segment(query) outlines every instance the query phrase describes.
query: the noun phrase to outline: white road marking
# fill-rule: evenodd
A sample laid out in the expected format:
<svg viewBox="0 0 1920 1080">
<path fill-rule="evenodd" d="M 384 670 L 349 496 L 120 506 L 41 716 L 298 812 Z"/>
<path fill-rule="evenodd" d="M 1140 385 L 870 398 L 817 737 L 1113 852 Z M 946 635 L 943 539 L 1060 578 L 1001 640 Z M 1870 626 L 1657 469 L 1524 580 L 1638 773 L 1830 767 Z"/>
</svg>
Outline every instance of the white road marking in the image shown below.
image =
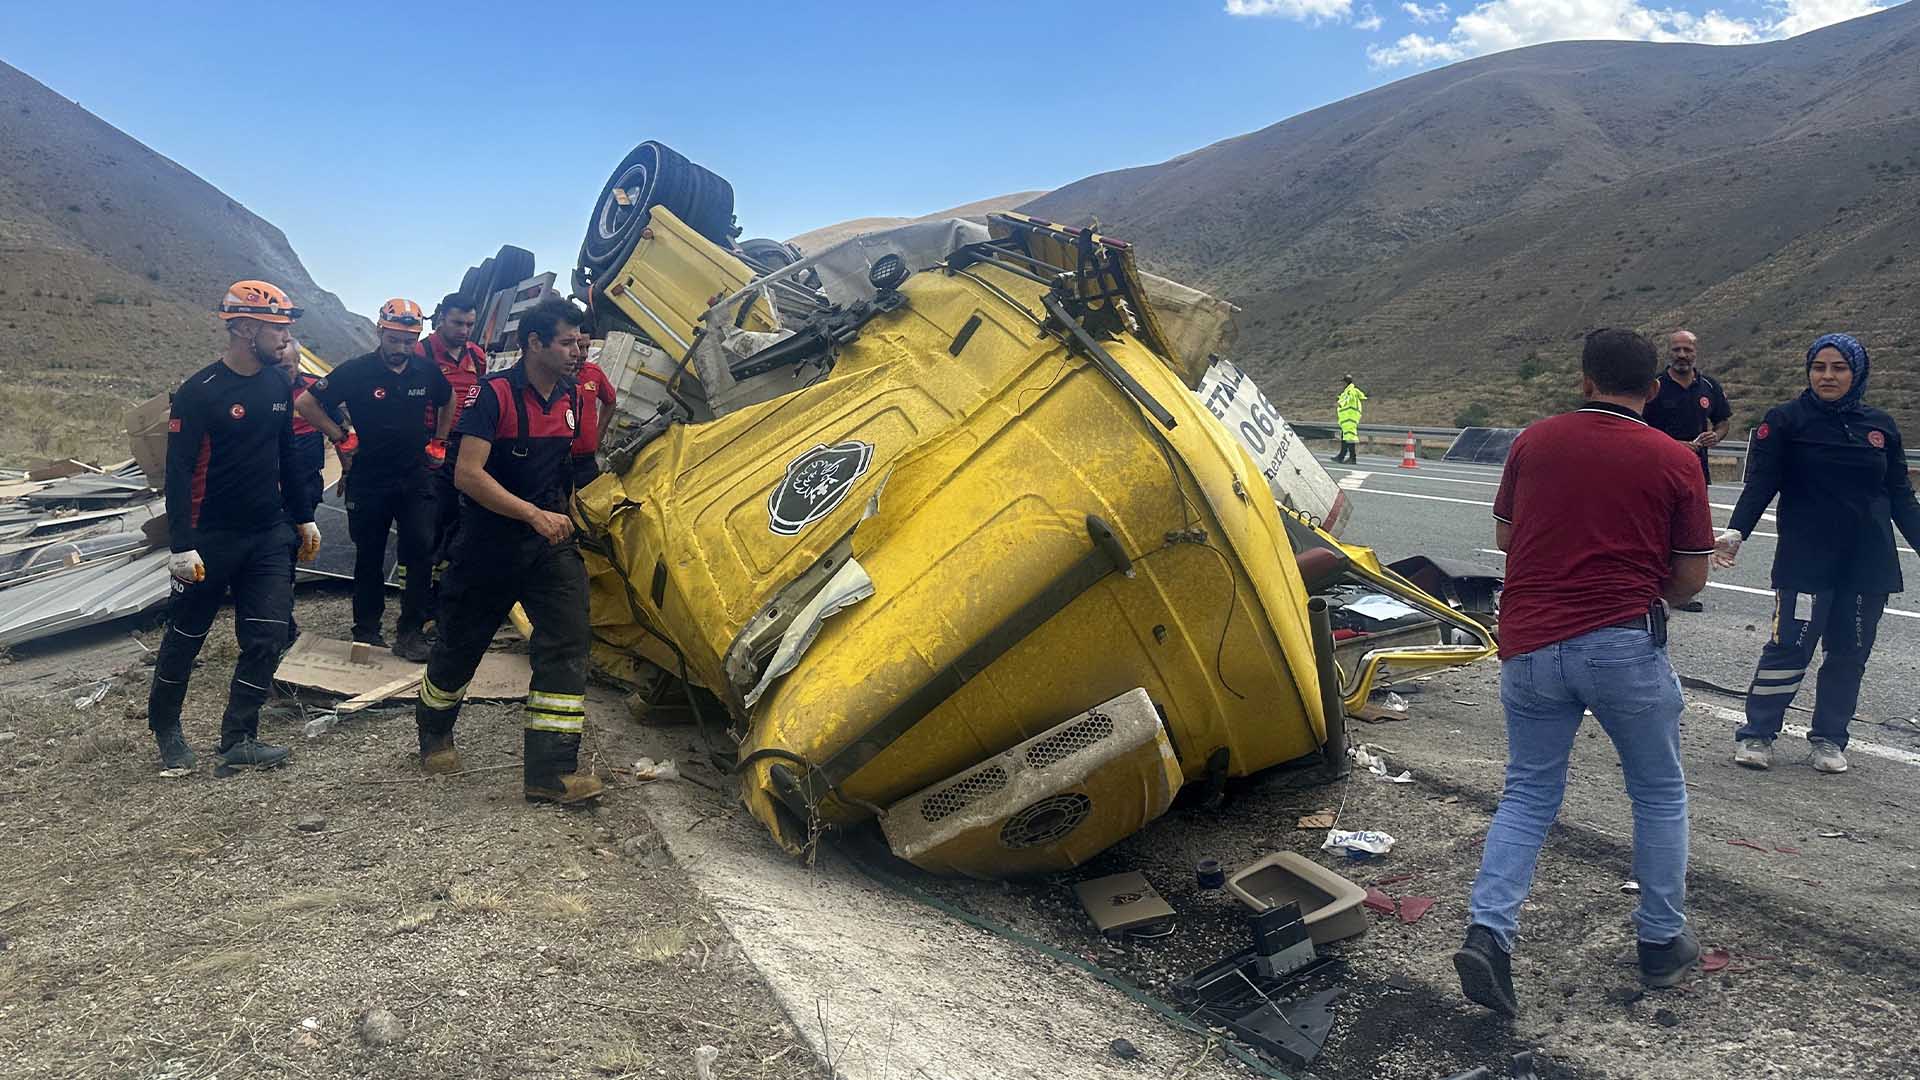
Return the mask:
<svg viewBox="0 0 1920 1080">
<path fill-rule="evenodd" d="M 1707 581 L 1706 587 L 1754 595 L 1770 597 L 1774 595 L 1773 590 L 1711 581 Z M 1902 617 L 1920 619 L 1920 612 L 1889 607 L 1884 609 L 1884 614 Z M 1506 553 L 1493 549 L 1476 549 L 1477 552 L 1505 558 Z"/>
<path fill-rule="evenodd" d="M 1346 490 L 1361 490 L 1364 481 L 1373 474 L 1365 471 L 1355 471 L 1340 479 L 1337 483 L 1339 488 Z"/>
<path fill-rule="evenodd" d="M 1420 494 L 1406 492 L 1359 488 L 1349 489 L 1361 494 L 1376 495 L 1383 495 L 1421 500 L 1435 501 L 1490 508 L 1494 504 L 1490 502 Z"/>
<path fill-rule="evenodd" d="M 1920 753 L 1863 740 L 1850 738 L 1846 749 L 1848 753 L 1859 753 L 1894 761 L 1909 765 L 1920 766 Z M 1705 702 L 1694 702 L 1697 708 L 1717 715 L 1724 720 L 1737 724 L 1745 723 L 1746 716 L 1741 711 Z M 1782 727 L 1782 734 L 1804 739 L 1810 734 L 1809 729 L 1799 725 L 1787 724 Z"/>
</svg>

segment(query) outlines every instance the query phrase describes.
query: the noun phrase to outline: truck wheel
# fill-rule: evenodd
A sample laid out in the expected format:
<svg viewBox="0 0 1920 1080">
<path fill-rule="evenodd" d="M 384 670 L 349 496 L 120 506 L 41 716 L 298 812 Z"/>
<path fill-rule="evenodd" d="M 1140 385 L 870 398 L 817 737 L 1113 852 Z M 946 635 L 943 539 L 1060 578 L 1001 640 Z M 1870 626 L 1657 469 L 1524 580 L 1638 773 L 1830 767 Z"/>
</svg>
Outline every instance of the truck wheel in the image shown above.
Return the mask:
<svg viewBox="0 0 1920 1080">
<path fill-rule="evenodd" d="M 733 191 L 725 180 L 658 142 L 642 142 L 616 167 L 603 189 L 587 228 L 577 263 L 584 278 L 597 284 L 618 270 L 630 257 L 650 219 L 652 207 L 663 206 L 704 237 L 724 247 L 730 243 L 733 233 Z M 624 193 L 625 203 L 615 197 L 616 190 Z"/>
</svg>

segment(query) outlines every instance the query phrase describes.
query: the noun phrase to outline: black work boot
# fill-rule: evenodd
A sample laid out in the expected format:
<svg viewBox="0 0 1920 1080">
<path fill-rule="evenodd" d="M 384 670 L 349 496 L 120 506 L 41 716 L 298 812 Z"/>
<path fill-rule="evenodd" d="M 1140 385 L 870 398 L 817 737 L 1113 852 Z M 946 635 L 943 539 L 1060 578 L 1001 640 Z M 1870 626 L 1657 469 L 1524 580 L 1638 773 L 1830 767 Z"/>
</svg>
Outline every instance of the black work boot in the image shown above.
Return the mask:
<svg viewBox="0 0 1920 1080">
<path fill-rule="evenodd" d="M 262 770 L 274 768 L 284 764 L 290 757 L 290 749 L 260 742 L 252 736 L 248 736 L 219 753 L 218 760 L 222 775 L 240 770 Z"/>
<path fill-rule="evenodd" d="M 351 635 L 351 642 L 355 644 L 363 644 L 387 649 L 388 643 L 379 629 L 365 630 L 355 628 Z"/>
<path fill-rule="evenodd" d="M 463 761 L 454 743 L 452 731 L 438 734 L 430 733 L 423 729 L 419 734 L 422 771 L 431 775 L 442 775 L 462 771 Z"/>
<path fill-rule="evenodd" d="M 523 789 L 527 802 L 549 802 L 568 805 L 589 801 L 603 794 L 603 783 L 590 773 L 579 773 L 577 762 L 580 735 L 527 729 L 524 736 Z"/>
<path fill-rule="evenodd" d="M 191 769 L 197 764 L 197 756 L 184 738 L 181 728 L 177 725 L 153 733 L 160 756 L 162 765 L 164 770 Z"/>
<path fill-rule="evenodd" d="M 410 628 L 399 631 L 392 652 L 394 656 L 412 663 L 426 663 L 431 653 L 431 647 L 420 629 Z"/>
<path fill-rule="evenodd" d="M 1665 944 L 1656 944 L 1643 941 L 1638 942 L 1638 955 L 1643 983 L 1652 988 L 1670 988 L 1683 981 L 1700 957 L 1701 949 L 1692 931 L 1689 927 Z"/>
<path fill-rule="evenodd" d="M 1509 954 L 1500 947 L 1491 930 L 1477 924 L 1469 927 L 1464 944 L 1454 955 L 1454 962 L 1464 995 L 1471 1000 L 1510 1018 L 1517 1017 L 1519 1009 L 1511 978 Z"/>
</svg>

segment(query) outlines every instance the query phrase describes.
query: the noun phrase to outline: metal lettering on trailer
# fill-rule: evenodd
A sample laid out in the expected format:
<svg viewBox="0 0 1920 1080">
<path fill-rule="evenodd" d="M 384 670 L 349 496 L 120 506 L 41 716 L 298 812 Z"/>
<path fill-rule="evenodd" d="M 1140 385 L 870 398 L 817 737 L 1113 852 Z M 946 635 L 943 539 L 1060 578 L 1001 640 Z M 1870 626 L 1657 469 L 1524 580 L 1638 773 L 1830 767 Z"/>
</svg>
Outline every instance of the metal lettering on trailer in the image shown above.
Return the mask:
<svg viewBox="0 0 1920 1080">
<path fill-rule="evenodd" d="M 834 445 L 818 444 L 789 462 L 780 483 L 769 496 L 768 505 L 771 531 L 779 535 L 796 535 L 807 526 L 831 513 L 846 497 L 859 477 L 867 471 L 874 448 L 872 444 L 856 441 L 846 441 Z"/>
</svg>

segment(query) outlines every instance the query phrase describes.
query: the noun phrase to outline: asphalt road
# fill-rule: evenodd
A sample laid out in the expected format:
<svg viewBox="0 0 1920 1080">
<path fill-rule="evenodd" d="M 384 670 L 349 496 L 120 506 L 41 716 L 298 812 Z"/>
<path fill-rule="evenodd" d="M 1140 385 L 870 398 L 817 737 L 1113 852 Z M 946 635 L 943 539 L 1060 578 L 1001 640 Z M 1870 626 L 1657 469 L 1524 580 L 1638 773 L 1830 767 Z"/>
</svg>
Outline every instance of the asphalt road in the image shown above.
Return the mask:
<svg viewBox="0 0 1920 1080">
<path fill-rule="evenodd" d="M 1414 471 L 1399 468 L 1399 458 L 1363 457 L 1357 466 L 1326 465 L 1354 504 L 1345 539 L 1374 547 L 1387 562 L 1415 554 L 1451 557 L 1499 568 L 1505 557 L 1494 548 L 1491 506 L 1500 475 L 1497 467 L 1422 461 Z M 1748 683 L 1773 614 L 1769 575 L 1775 542 L 1770 511 L 1740 553 L 1738 565 L 1729 570 L 1715 569 L 1701 598 L 1708 609 L 1703 614 L 1675 613 L 1670 629 L 1672 660 L 1678 672 L 1742 691 Z M 1920 594 L 1908 593 L 1890 599 L 1863 687 L 1858 716 L 1877 722 L 1892 720 L 1918 735 L 1920 728 L 1900 721 L 1920 713 L 1912 689 L 1920 678 Z M 1724 527 L 1740 491 L 1738 484 L 1714 484 L 1708 492 L 1716 527 Z M 1920 589 L 1920 558 L 1902 544 L 1900 559 L 1908 583 Z M 1795 703 L 1810 706 L 1817 675 L 1810 675 Z"/>
</svg>

